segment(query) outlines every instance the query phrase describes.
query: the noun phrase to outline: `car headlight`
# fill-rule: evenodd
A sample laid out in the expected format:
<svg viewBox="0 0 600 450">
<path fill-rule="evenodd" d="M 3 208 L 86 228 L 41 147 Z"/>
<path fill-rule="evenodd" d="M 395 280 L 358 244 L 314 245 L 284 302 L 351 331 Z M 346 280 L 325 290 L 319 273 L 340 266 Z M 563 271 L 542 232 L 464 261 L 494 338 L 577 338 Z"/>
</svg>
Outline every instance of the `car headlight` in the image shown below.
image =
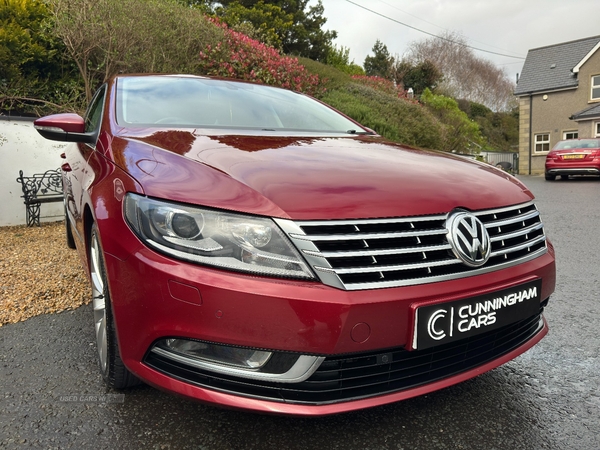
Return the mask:
<svg viewBox="0 0 600 450">
<path fill-rule="evenodd" d="M 139 238 L 149 246 L 161 252 L 179 259 L 239 271 L 249 272 L 261 275 L 314 279 L 312 272 L 285 236 L 271 219 L 237 214 L 188 206 L 157 200 L 130 193 L 125 198 L 125 216 L 128 223 Z"/>
</svg>

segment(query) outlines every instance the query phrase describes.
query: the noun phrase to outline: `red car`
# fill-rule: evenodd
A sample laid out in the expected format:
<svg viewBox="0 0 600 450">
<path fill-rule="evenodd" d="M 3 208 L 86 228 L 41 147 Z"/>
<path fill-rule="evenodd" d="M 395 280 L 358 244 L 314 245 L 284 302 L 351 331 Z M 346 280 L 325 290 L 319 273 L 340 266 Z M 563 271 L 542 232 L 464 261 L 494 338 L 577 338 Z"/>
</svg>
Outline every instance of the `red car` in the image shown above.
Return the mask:
<svg viewBox="0 0 600 450">
<path fill-rule="evenodd" d="M 550 181 L 555 179 L 556 175 L 560 175 L 562 179 L 567 180 L 570 175 L 600 175 L 600 139 L 576 139 L 559 141 L 547 155 L 545 165 L 545 179 Z"/>
<path fill-rule="evenodd" d="M 535 345 L 548 331 L 542 312 L 555 288 L 555 257 L 530 191 L 517 179 L 493 167 L 442 153 L 419 150 L 391 143 L 325 105 L 302 94 L 268 86 L 192 76 L 119 75 L 98 90 L 84 118 L 71 114 L 50 115 L 34 122 L 40 134 L 50 139 L 75 143 L 67 149 L 63 169 L 68 244 L 76 247 L 90 278 L 100 371 L 110 387 L 124 388 L 142 381 L 158 388 L 208 403 L 269 413 L 301 415 L 326 415 L 391 403 L 459 383 L 505 363 Z"/>
</svg>

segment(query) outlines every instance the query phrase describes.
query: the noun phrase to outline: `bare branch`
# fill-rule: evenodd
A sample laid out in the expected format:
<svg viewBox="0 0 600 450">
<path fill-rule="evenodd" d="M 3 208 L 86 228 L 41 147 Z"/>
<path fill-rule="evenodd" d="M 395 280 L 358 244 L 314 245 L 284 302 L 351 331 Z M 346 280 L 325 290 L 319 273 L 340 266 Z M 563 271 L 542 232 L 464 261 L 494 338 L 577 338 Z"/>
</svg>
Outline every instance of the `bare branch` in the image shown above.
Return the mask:
<svg viewBox="0 0 600 450">
<path fill-rule="evenodd" d="M 510 110 L 514 105 L 515 100 L 513 94 L 515 86 L 509 79 L 504 71 L 489 61 L 478 57 L 474 54 L 473 50 L 465 46 L 467 43 L 464 37 L 456 33 L 444 33 L 441 38 L 432 38 L 422 41 L 412 43 L 405 57 L 409 61 L 414 64 L 430 61 L 443 73 L 443 79 L 438 86 L 439 91 L 458 99 L 465 99 L 482 104 L 495 111 Z"/>
</svg>

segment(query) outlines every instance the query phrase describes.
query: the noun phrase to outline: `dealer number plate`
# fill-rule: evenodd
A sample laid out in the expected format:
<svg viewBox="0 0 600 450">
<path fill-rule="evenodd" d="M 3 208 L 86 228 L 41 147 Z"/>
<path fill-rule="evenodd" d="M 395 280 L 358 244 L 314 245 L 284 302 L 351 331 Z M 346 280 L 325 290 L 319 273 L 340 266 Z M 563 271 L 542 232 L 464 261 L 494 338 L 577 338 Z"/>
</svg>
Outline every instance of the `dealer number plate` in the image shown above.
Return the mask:
<svg viewBox="0 0 600 450">
<path fill-rule="evenodd" d="M 530 282 L 485 295 L 422 307 L 416 308 L 415 327 L 413 333 L 413 349 L 420 350 L 452 342 L 496 329 L 527 318 L 537 314 L 540 308 L 541 279 Z"/>
</svg>

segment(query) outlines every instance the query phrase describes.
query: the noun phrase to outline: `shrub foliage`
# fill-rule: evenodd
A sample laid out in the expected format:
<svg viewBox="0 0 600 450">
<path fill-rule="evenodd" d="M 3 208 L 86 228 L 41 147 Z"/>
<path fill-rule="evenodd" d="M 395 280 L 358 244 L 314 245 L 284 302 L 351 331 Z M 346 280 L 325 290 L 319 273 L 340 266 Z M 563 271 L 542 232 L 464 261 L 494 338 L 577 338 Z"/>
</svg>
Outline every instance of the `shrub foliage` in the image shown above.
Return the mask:
<svg viewBox="0 0 600 450">
<path fill-rule="evenodd" d="M 175 0 L 49 0 L 54 8 L 54 32 L 62 39 L 70 57 L 77 65 L 85 86 L 86 100 L 90 100 L 94 90 L 107 78 L 120 72 L 175 72 L 192 73 L 198 66 L 198 54 L 208 45 L 214 45 L 222 39 L 222 31 L 208 21 L 201 11 L 186 7 Z"/>
<path fill-rule="evenodd" d="M 277 50 L 234 30 L 230 29 L 223 23 L 215 22 L 217 27 L 223 31 L 224 39 L 215 45 L 208 44 L 199 54 L 200 62 L 198 69 L 200 73 L 212 76 L 235 78 L 244 80 L 255 81 L 311 94 L 318 93 L 320 84 L 318 75 L 309 73 L 297 58 L 281 55 Z"/>
<path fill-rule="evenodd" d="M 422 102 L 443 122 L 442 138 L 442 145 L 441 150 L 450 151 L 455 151 L 460 153 L 467 152 L 479 153 L 485 142 L 481 134 L 478 124 L 470 119 L 465 112 L 459 109 L 458 103 L 455 99 L 441 95 L 434 94 L 428 89 L 426 89 L 421 97 Z"/>
<path fill-rule="evenodd" d="M 418 147 L 434 149 L 439 149 L 443 147 L 443 142 L 441 138 L 443 134 L 443 125 L 425 108 L 421 105 L 410 102 L 391 94 L 357 83 L 352 83 L 334 91 L 327 92 L 321 99 L 355 120 L 372 129 L 381 135 L 391 140 Z"/>
<path fill-rule="evenodd" d="M 353 75 L 352 78 L 355 82 L 361 84 L 397 97 L 405 97 L 406 95 L 405 91 L 403 90 L 402 86 L 398 86 L 388 79 L 377 76 Z"/>
<path fill-rule="evenodd" d="M 38 113 L 52 110 L 77 102 L 81 92 L 80 87 L 74 76 L 76 72 L 73 65 L 62 58 L 64 47 L 61 41 L 52 32 L 52 17 L 51 10 L 46 3 L 40 0 L 0 0 L 0 111 L 16 114 Z"/>
</svg>

